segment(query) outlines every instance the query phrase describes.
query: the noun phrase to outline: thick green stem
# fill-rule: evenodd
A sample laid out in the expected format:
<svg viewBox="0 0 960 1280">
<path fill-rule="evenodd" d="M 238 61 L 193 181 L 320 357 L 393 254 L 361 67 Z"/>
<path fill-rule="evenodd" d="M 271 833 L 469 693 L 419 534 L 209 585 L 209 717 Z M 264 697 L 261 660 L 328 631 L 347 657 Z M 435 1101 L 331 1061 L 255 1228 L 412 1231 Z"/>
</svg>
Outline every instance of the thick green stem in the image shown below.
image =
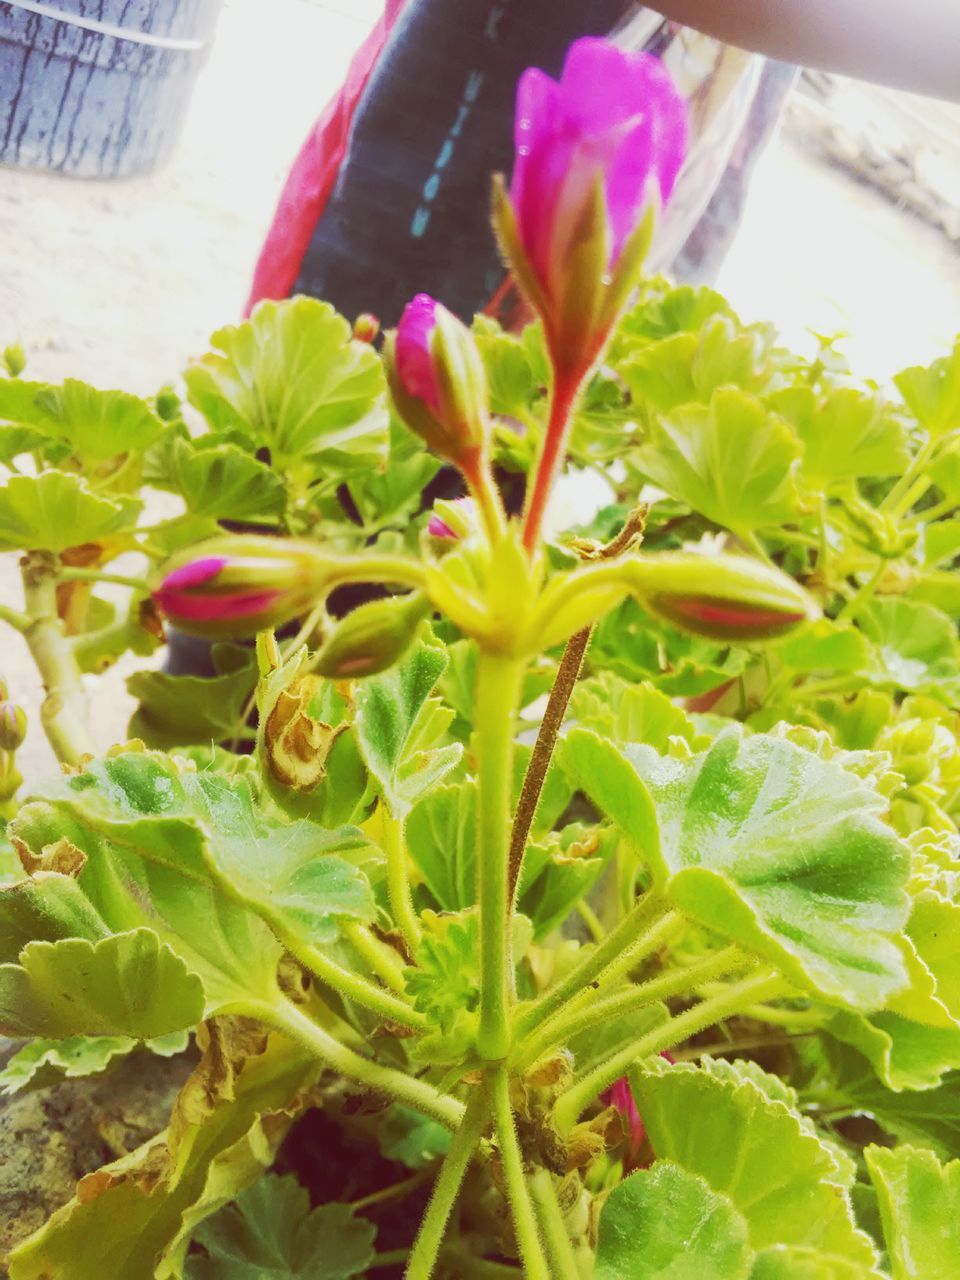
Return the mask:
<svg viewBox="0 0 960 1280">
<path fill-rule="evenodd" d="M 564 1221 L 551 1175 L 547 1169 L 541 1167 L 528 1177 L 530 1191 L 550 1258 L 554 1280 L 581 1280 L 574 1251 Z"/>
<path fill-rule="evenodd" d="M 671 912 L 663 899 L 651 892 L 594 948 L 561 980 L 520 1013 L 514 1029 L 514 1041 L 521 1042 L 570 1001 L 582 995 L 589 999 L 589 989 L 610 966 L 627 954 L 631 956 L 630 967 L 662 944 L 683 924 L 677 913 Z"/>
<path fill-rule="evenodd" d="M 391 990 L 401 993 L 405 990 L 404 970 L 405 964 L 395 949 L 375 936 L 368 927 L 355 922 L 346 922 L 341 925 L 344 934 L 363 959 Z"/>
<path fill-rule="evenodd" d="M 779 975 L 768 970 L 761 970 L 728 987 L 723 993 L 701 1002 L 630 1043 L 602 1063 L 579 1078 L 562 1095 L 555 1106 L 553 1114 L 555 1125 L 562 1134 L 568 1133 L 584 1109 L 617 1080 L 636 1061 L 682 1043 L 694 1035 L 760 1001 L 784 994 L 790 987 Z"/>
<path fill-rule="evenodd" d="M 42 679 L 47 694 L 41 708 L 41 721 L 47 737 L 58 759 L 65 764 L 76 764 L 82 756 L 95 752 L 95 744 L 89 729 L 89 703 L 82 681 L 82 674 L 58 614 L 56 597 L 57 565 L 53 557 L 32 552 L 21 561 L 25 606 L 31 622 L 23 634 Z"/>
<path fill-rule="evenodd" d="M 916 455 L 880 505 L 879 509 L 882 513 L 891 515 L 895 519 L 899 519 L 922 495 L 932 482 L 921 474 L 942 442 L 939 438 L 931 437 Z"/>
<path fill-rule="evenodd" d="M 386 857 L 388 894 L 391 912 L 395 922 L 410 949 L 415 952 L 421 937 L 420 923 L 413 905 L 408 868 L 408 861 L 402 820 L 393 817 L 384 806 L 381 813 L 384 852 Z"/>
<path fill-rule="evenodd" d="M 341 966 L 317 948 L 304 943 L 295 933 L 282 930 L 273 923 L 282 944 L 314 975 L 345 998 L 351 1000 L 390 1021 L 415 1030 L 427 1030 L 429 1020 L 396 995 L 377 986 L 366 978 Z"/>
<path fill-rule="evenodd" d="M 300 1007 L 289 1001 L 281 1000 L 277 1004 L 258 1007 L 254 1012 L 262 1021 L 283 1031 L 303 1044 L 328 1066 L 346 1078 L 377 1092 L 384 1094 L 436 1120 L 447 1128 L 457 1130 L 465 1111 L 463 1104 L 453 1097 L 440 1093 L 433 1085 L 362 1056 L 344 1045 L 307 1015 Z"/>
<path fill-rule="evenodd" d="M 569 1043 L 575 1037 L 597 1025 L 606 1022 L 612 1025 L 618 1020 L 647 1005 L 694 990 L 703 983 L 714 979 L 748 962 L 739 948 L 732 946 L 687 967 L 672 970 L 646 982 L 617 991 L 603 998 L 594 999 L 566 1009 L 545 1024 L 539 1033 L 524 1043 L 522 1049 L 521 1067 L 531 1064 L 553 1047 Z"/>
<path fill-rule="evenodd" d="M 506 518 L 501 498 L 491 472 L 489 460 L 484 454 L 479 454 L 473 466 L 464 469 L 463 473 L 482 520 L 485 532 L 489 541 L 494 544 L 500 539 L 506 530 Z"/>
<path fill-rule="evenodd" d="M 494 1069 L 491 1083 L 493 1096 L 496 1131 L 500 1147 L 507 1198 L 511 1208 L 514 1229 L 527 1280 L 551 1280 L 551 1275 L 544 1253 L 533 1205 L 524 1176 L 523 1159 L 517 1135 L 509 1094 L 509 1078 L 505 1065 Z"/>
<path fill-rule="evenodd" d="M 508 1013 L 513 987 L 511 910 L 508 892 L 508 861 L 515 722 L 525 663 L 481 651 L 477 669 L 475 727 L 478 791 L 478 896 L 480 916 L 480 1017 L 476 1047 L 483 1058 L 496 1061 L 505 1057 L 509 1047 Z"/>
<path fill-rule="evenodd" d="M 448 1220 L 452 1211 L 469 1164 L 477 1150 L 490 1118 L 490 1104 L 485 1092 L 478 1090 L 470 1100 L 441 1166 L 426 1213 L 422 1221 L 407 1264 L 406 1280 L 429 1280 L 434 1271 Z"/>
</svg>

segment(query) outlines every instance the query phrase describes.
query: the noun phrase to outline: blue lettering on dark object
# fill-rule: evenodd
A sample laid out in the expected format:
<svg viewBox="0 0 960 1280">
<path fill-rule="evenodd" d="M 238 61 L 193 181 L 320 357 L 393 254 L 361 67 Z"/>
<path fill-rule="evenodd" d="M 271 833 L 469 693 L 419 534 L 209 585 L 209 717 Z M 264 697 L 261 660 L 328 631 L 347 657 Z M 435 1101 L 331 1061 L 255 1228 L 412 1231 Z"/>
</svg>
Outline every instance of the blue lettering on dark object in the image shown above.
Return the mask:
<svg viewBox="0 0 960 1280">
<path fill-rule="evenodd" d="M 415 211 L 410 226 L 410 234 L 415 238 L 422 238 L 430 222 L 430 209 L 426 206 L 434 201 L 440 189 L 442 172 L 448 165 L 454 154 L 455 146 L 454 140 L 460 136 L 463 126 L 469 115 L 472 104 L 476 101 L 484 81 L 484 73 L 474 70 L 468 76 L 456 118 L 435 159 L 431 173 L 422 189 L 422 202 Z M 500 6 L 490 14 L 502 15 L 504 5 Z"/>
<path fill-rule="evenodd" d="M 491 40 L 497 39 L 497 29 L 506 7 L 504 4 L 497 4 L 491 11 L 488 17 L 484 33 L 484 37 Z"/>
</svg>

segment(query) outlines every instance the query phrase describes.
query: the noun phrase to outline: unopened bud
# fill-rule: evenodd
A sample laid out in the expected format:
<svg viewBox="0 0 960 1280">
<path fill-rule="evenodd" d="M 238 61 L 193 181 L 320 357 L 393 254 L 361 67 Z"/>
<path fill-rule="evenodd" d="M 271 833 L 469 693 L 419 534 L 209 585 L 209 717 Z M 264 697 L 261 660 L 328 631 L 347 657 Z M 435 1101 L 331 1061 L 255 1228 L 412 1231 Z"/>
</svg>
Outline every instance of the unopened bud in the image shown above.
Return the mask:
<svg viewBox="0 0 960 1280">
<path fill-rule="evenodd" d="M 26 365 L 26 357 L 21 345 L 18 343 L 5 346 L 1 357 L 7 373 L 12 379 L 18 377 L 23 371 Z"/>
<path fill-rule="evenodd" d="M 5 700 L 0 703 L 0 749 L 9 752 L 16 752 L 25 740 L 27 731 L 27 721 L 25 713 L 21 707 L 11 702 Z"/>
<path fill-rule="evenodd" d="M 378 318 L 370 313 L 362 313 L 356 317 L 353 327 L 353 335 L 354 339 L 371 345 L 376 339 L 380 330 L 380 323 Z"/>
<path fill-rule="evenodd" d="M 436 453 L 464 469 L 471 468 L 486 447 L 489 435 L 489 391 L 483 362 L 470 331 L 445 308 L 425 294 L 420 294 L 407 306 L 395 333 L 388 337 L 383 353 L 392 397 L 401 417 Z"/>
<path fill-rule="evenodd" d="M 431 537 L 443 540 L 459 540 L 473 533 L 477 526 L 477 510 L 475 501 L 468 496 L 453 500 L 439 500 L 435 503 L 426 531 Z"/>
<path fill-rule="evenodd" d="M 431 610 L 430 602 L 418 592 L 406 596 L 377 600 L 361 606 L 345 616 L 338 624 L 320 650 L 315 661 L 315 669 L 320 675 L 335 679 L 355 678 L 377 674 L 399 661 L 415 639 L 421 622 Z"/>
<path fill-rule="evenodd" d="M 634 591 L 644 606 L 675 626 L 713 640 L 739 642 L 778 638 L 803 622 L 820 617 L 820 610 L 805 591 L 791 578 L 772 566 L 739 555 L 702 556 L 681 552 L 638 557 L 631 567 Z"/>
<path fill-rule="evenodd" d="M 281 625 L 297 617 L 315 604 L 336 582 L 337 562 L 325 556 L 315 544 L 286 539 L 240 535 L 212 539 L 170 561 L 160 585 L 153 594 L 157 605 L 170 622 L 183 631 L 202 636 L 248 636 L 264 629 Z"/>
</svg>

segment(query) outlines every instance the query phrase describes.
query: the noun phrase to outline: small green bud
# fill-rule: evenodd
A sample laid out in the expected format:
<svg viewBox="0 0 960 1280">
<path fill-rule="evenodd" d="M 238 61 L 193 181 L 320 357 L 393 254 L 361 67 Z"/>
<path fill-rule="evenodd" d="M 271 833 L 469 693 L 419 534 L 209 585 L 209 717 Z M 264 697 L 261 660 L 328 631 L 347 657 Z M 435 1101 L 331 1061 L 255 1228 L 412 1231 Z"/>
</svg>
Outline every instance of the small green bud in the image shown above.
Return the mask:
<svg viewBox="0 0 960 1280">
<path fill-rule="evenodd" d="M 18 750 L 25 740 L 27 731 L 27 721 L 25 713 L 21 707 L 11 702 L 5 700 L 0 703 L 0 749 L 9 752 L 14 752 Z"/>
<path fill-rule="evenodd" d="M 779 638 L 801 623 L 820 617 L 819 607 L 795 581 L 777 569 L 747 557 L 728 555 L 711 556 L 668 552 L 637 558 L 630 567 L 633 590 L 643 605 L 673 625 L 713 640 L 739 642 Z"/>
<path fill-rule="evenodd" d="M 3 351 L 2 358 L 8 375 L 12 378 L 18 377 L 23 371 L 26 366 L 26 357 L 22 347 L 18 342 L 7 346 Z"/>
<path fill-rule="evenodd" d="M 409 595 L 374 601 L 359 607 L 341 620 L 320 649 L 314 665 L 320 675 L 334 679 L 358 678 L 379 673 L 399 661 L 415 639 L 420 624 L 432 609 L 428 599 L 418 592 Z"/>
</svg>

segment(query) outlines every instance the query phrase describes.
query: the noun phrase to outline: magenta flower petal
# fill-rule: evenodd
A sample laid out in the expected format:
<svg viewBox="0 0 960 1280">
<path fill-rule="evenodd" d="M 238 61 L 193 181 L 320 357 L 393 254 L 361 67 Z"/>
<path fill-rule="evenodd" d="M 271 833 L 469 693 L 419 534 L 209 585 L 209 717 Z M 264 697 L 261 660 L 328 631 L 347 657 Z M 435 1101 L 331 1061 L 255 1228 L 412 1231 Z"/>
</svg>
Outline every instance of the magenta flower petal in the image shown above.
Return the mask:
<svg viewBox="0 0 960 1280">
<path fill-rule="evenodd" d="M 431 348 L 431 342 L 436 323 L 436 301 L 428 295 L 420 293 L 406 306 L 397 328 L 396 339 L 396 361 L 397 373 L 407 394 L 424 402 L 436 414 L 441 413 L 441 400 Z"/>
<path fill-rule="evenodd" d="M 283 594 L 277 591 L 244 592 L 240 591 L 228 594 L 204 596 L 178 595 L 162 590 L 156 594 L 163 611 L 180 620 L 185 620 L 206 622 L 222 620 L 252 618 L 270 610 Z"/>
<path fill-rule="evenodd" d="M 427 526 L 427 532 L 432 537 L 443 539 L 457 539 L 459 535 L 439 516 L 435 514 L 431 516 Z"/>
<path fill-rule="evenodd" d="M 222 572 L 227 562 L 224 557 L 207 557 L 190 562 L 171 572 L 164 579 L 161 590 L 166 593 L 185 591 L 208 583 Z"/>
</svg>

